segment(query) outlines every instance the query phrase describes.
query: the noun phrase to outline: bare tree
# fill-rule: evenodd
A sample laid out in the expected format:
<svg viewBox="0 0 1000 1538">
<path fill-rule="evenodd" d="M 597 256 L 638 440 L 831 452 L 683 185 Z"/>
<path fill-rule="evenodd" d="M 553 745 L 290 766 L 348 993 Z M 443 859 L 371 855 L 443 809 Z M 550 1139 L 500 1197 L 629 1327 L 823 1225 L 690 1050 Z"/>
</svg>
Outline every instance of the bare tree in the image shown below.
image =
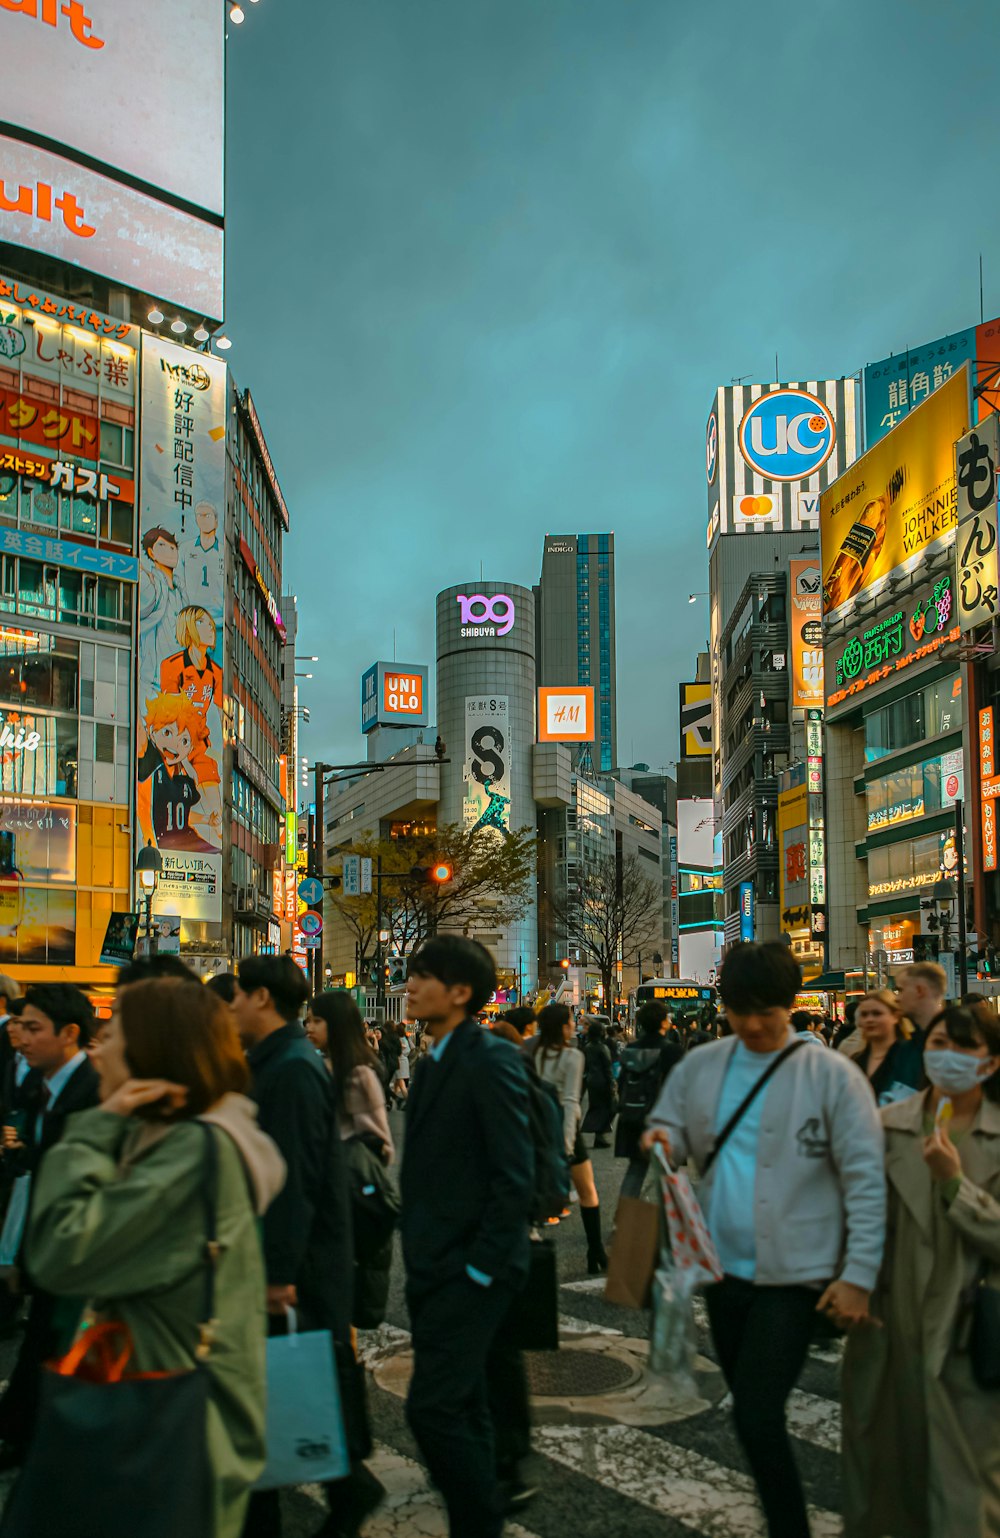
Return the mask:
<svg viewBox="0 0 1000 1538">
<path fill-rule="evenodd" d="M 577 884 L 550 898 L 551 911 L 565 932 L 568 946 L 579 946 L 600 972 L 606 1003 L 611 1004 L 618 964 L 631 965 L 643 951 L 650 952 L 662 935 L 662 886 L 645 873 L 636 854 L 629 854 L 620 861 L 612 854 L 582 866 Z"/>
</svg>

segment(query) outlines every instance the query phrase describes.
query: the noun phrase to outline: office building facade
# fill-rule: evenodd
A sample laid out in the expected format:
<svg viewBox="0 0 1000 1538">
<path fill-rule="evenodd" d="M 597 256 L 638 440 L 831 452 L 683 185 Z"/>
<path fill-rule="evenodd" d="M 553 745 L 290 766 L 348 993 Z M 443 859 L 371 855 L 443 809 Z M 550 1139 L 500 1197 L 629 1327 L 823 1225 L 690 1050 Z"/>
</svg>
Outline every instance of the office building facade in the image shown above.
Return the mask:
<svg viewBox="0 0 1000 1538">
<path fill-rule="evenodd" d="M 594 773 L 609 774 L 617 765 L 617 723 L 615 561 L 614 533 L 575 535 L 545 535 L 541 576 L 535 591 L 536 604 L 538 684 L 555 686 L 590 685 L 595 689 L 596 740 L 590 751 Z"/>
</svg>

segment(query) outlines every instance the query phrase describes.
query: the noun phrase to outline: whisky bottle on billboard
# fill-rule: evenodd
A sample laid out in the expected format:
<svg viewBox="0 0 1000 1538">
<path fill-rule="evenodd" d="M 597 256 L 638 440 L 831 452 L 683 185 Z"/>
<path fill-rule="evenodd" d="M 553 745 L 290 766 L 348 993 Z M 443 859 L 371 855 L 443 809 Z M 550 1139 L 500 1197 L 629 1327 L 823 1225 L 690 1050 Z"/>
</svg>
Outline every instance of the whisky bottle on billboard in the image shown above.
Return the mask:
<svg viewBox="0 0 1000 1538">
<path fill-rule="evenodd" d="M 823 608 L 828 611 L 844 603 L 862 588 L 870 576 L 885 543 L 889 509 L 898 496 L 905 482 L 905 470 L 901 468 L 895 471 L 883 494 L 868 502 L 864 507 L 858 520 L 851 526 L 823 583 Z"/>
</svg>

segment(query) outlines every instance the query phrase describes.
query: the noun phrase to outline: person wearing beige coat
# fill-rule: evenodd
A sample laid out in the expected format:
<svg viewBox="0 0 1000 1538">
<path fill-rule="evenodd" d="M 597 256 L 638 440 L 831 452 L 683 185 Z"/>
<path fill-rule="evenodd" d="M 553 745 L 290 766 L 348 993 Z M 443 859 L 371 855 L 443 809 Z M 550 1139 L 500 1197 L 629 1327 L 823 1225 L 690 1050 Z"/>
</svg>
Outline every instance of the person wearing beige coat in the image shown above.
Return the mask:
<svg viewBox="0 0 1000 1538">
<path fill-rule="evenodd" d="M 844 1538 L 1000 1538 L 1000 1392 L 978 1388 L 966 1349 L 964 1292 L 987 1264 L 989 1284 L 1000 1287 L 1000 1106 L 982 1088 L 1000 1064 L 1000 1024 L 991 1012 L 949 1007 L 929 1030 L 924 1058 L 931 1087 L 880 1112 L 885 1134 L 889 1208 L 885 1257 L 870 1309 L 882 1326 L 849 1336 L 843 1370 L 843 1477 Z M 975 1083 L 963 1089 L 963 1061 L 977 1065 L 964 1071 L 980 1075 Z"/>
</svg>

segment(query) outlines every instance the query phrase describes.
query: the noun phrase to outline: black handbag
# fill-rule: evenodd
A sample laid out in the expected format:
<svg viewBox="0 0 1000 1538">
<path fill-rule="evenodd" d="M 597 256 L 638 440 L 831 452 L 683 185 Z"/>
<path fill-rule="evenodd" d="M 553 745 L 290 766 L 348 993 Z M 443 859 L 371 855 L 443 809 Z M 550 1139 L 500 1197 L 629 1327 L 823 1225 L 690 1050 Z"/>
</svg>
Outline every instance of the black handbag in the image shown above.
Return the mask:
<svg viewBox="0 0 1000 1538">
<path fill-rule="evenodd" d="M 972 1375 L 978 1387 L 985 1390 L 1000 1390 L 1000 1290 L 988 1284 L 989 1261 L 983 1260 L 974 1281 L 964 1294 L 966 1337 Z"/>
<path fill-rule="evenodd" d="M 3 1514 L 0 1538 L 154 1538 L 194 1537 L 212 1531 L 213 1477 L 208 1455 L 206 1419 L 210 1380 L 202 1364 L 212 1348 L 217 1244 L 218 1148 L 210 1126 L 198 1122 L 205 1132 L 206 1173 L 201 1186 L 206 1232 L 205 1287 L 196 1366 L 175 1373 L 126 1374 L 132 1345 L 126 1326 L 119 1324 L 96 1325 L 84 1333 L 65 1357 L 44 1366 L 38 1428 Z"/>
<path fill-rule="evenodd" d="M 522 1290 L 516 1297 L 503 1328 L 503 1337 L 506 1343 L 519 1350 L 542 1351 L 559 1349 L 558 1316 L 558 1287 L 555 1244 L 550 1238 L 531 1240 L 528 1278 Z"/>
</svg>

